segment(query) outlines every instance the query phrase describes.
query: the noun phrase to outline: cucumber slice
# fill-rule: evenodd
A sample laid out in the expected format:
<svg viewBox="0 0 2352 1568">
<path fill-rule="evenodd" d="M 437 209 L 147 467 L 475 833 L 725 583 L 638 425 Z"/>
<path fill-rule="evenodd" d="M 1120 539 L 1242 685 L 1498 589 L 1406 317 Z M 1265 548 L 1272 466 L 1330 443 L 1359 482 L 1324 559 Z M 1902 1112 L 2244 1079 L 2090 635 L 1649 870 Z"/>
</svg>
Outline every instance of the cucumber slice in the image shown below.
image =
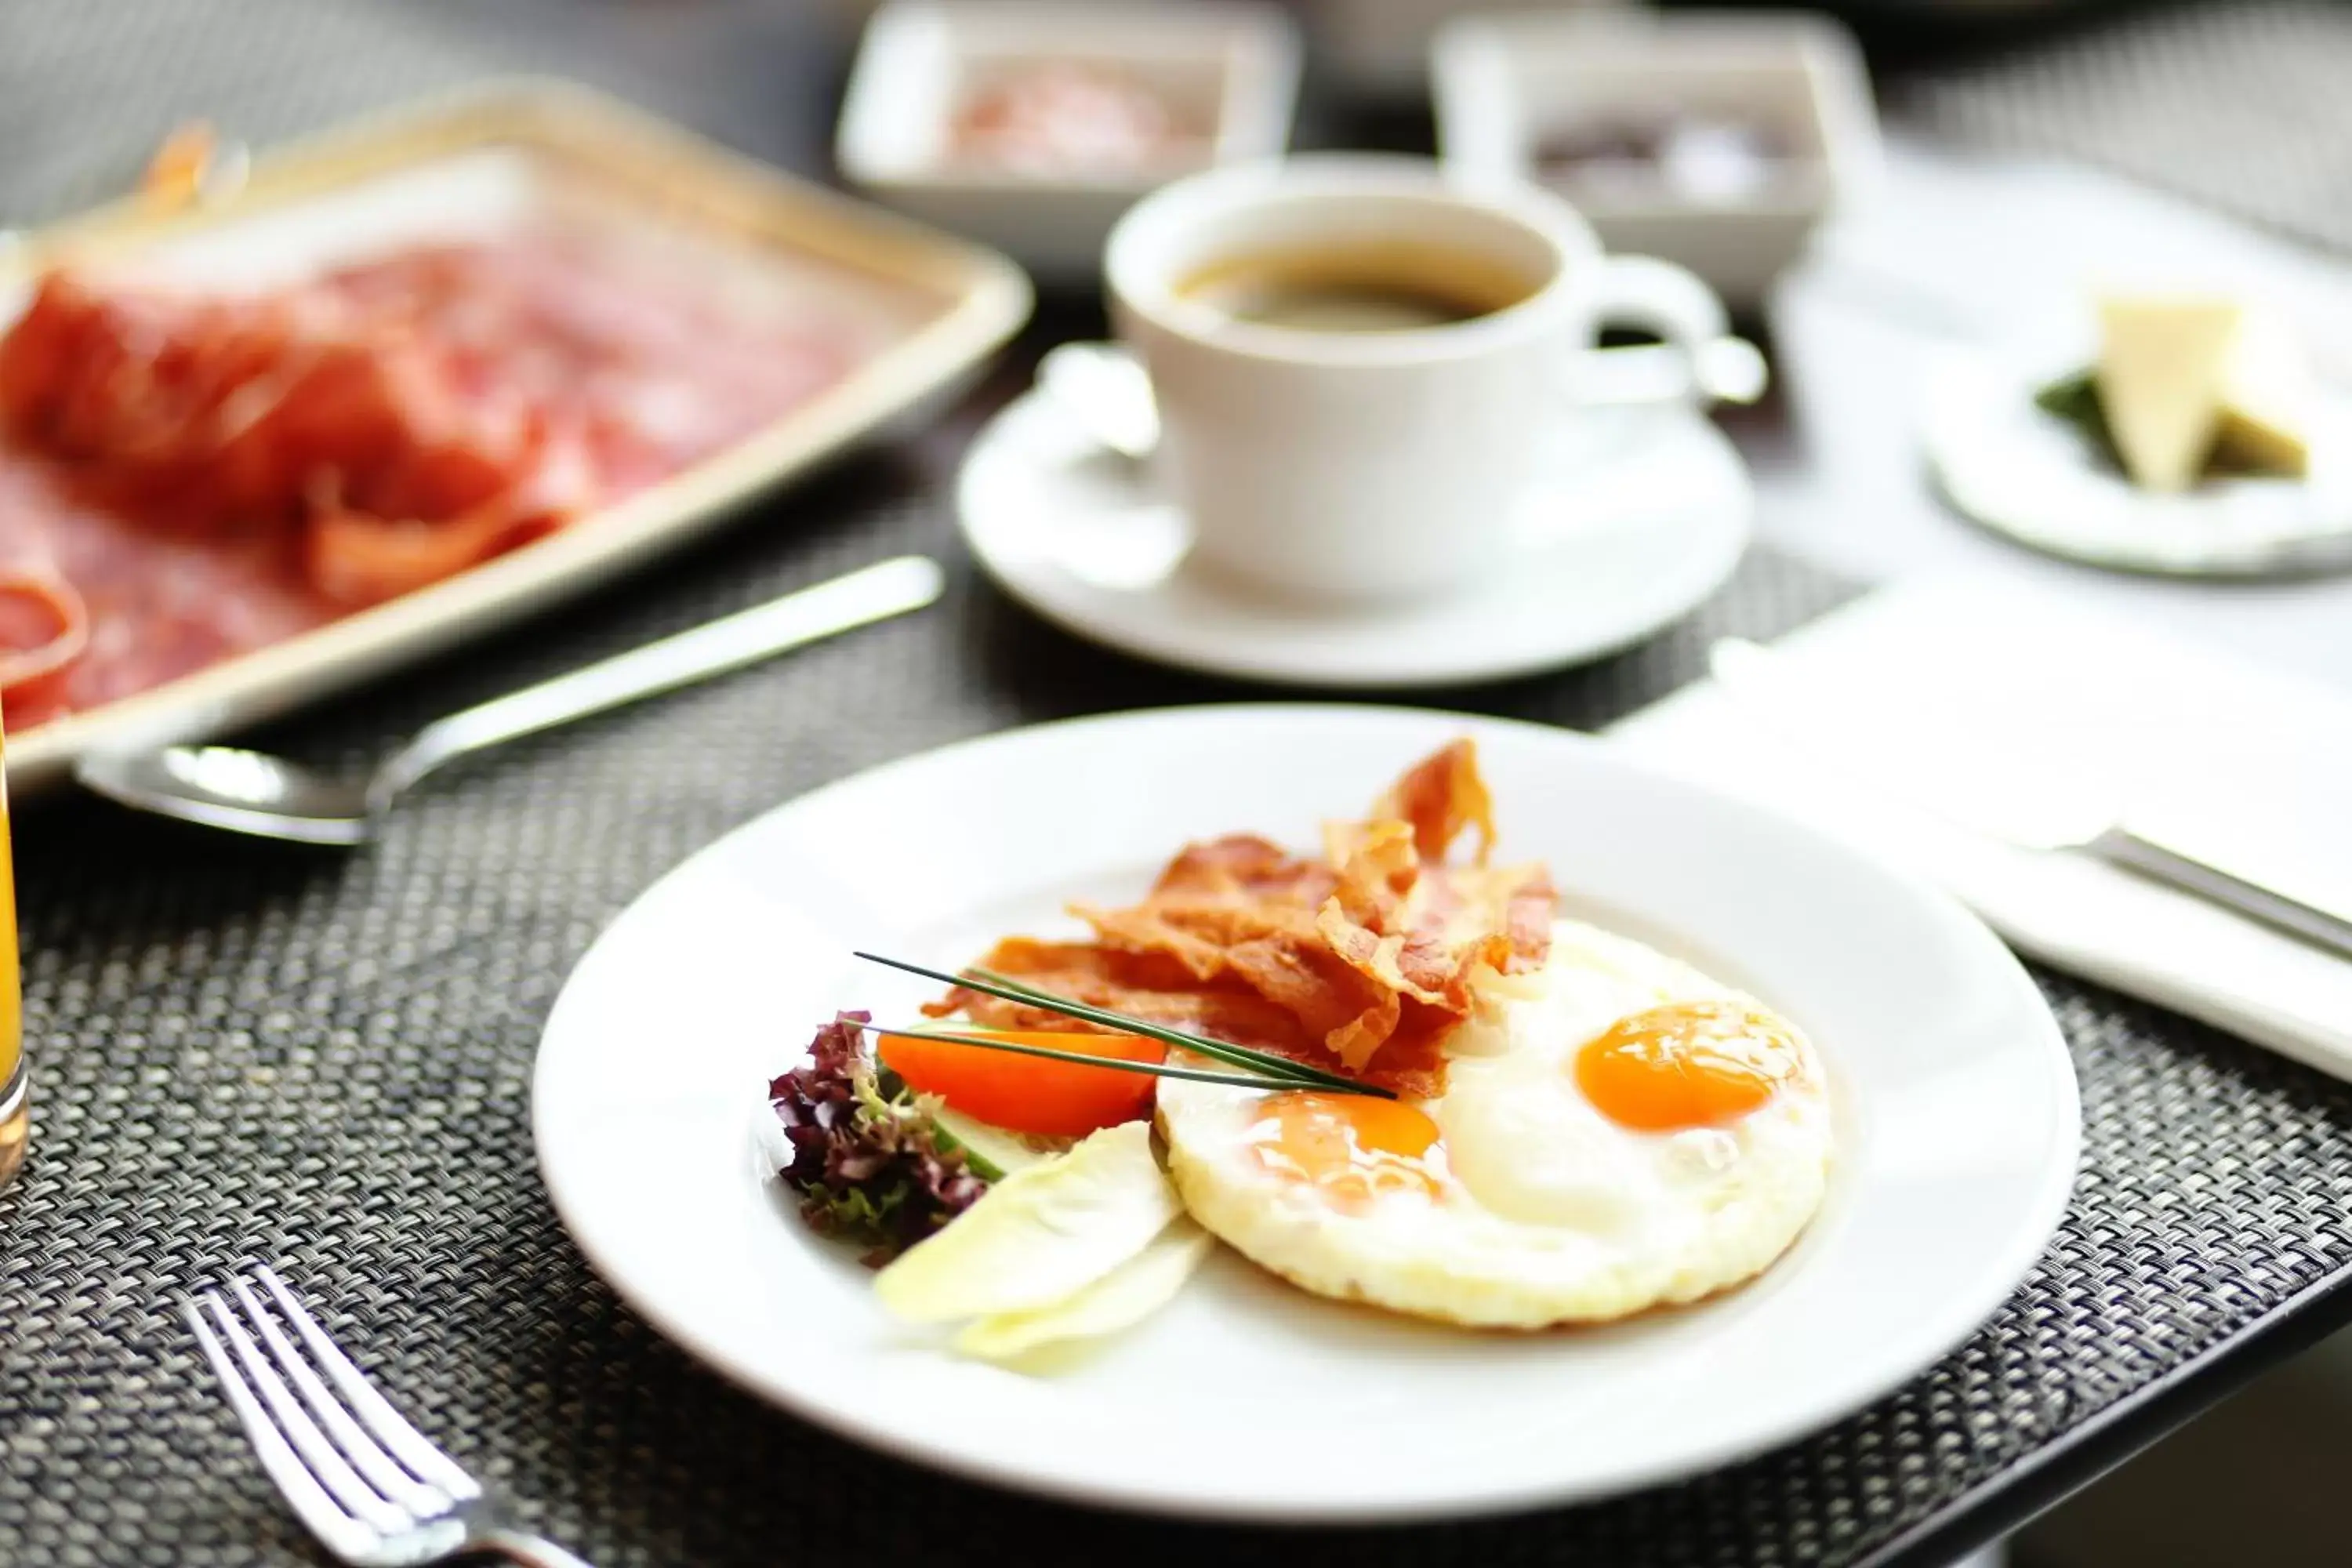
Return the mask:
<svg viewBox="0 0 2352 1568">
<path fill-rule="evenodd" d="M 935 1127 L 964 1152 L 973 1173 L 992 1183 L 1016 1171 L 1042 1163 L 1070 1147 L 1072 1140 L 1041 1138 L 1005 1130 L 935 1104 L 930 1110 Z"/>
</svg>

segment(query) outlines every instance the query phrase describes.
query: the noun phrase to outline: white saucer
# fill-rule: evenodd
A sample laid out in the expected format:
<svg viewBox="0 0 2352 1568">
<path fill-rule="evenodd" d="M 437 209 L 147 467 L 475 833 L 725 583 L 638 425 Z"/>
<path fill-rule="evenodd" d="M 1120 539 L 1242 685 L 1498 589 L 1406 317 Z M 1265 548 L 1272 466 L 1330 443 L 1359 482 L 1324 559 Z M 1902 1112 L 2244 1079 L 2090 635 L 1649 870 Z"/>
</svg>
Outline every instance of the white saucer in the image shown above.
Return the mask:
<svg viewBox="0 0 2352 1568">
<path fill-rule="evenodd" d="M 2313 471 L 2304 479 L 2235 478 L 2208 480 L 2177 496 L 2144 492 L 2108 467 L 2077 431 L 2033 404 L 2034 392 L 2060 373 L 1956 352 L 1930 374 L 1924 437 L 1935 480 L 1952 505 L 1969 520 L 2042 552 L 2113 569 L 2178 576 L 2237 577 L 2291 574 L 2352 566 L 2352 398 L 2325 397 L 2313 436 Z"/>
<path fill-rule="evenodd" d="M 1523 553 L 1479 587 L 1437 600 L 1370 609 L 1339 609 L 1280 600 L 1223 579 L 1187 561 L 1189 526 L 1135 462 L 1104 451 L 1046 398 L 1034 391 L 1009 405 L 975 440 L 963 467 L 957 501 L 965 539 L 982 565 L 1011 595 L 1065 629 L 1139 657 L 1220 675 L 1316 687 L 1390 689 L 1496 679 L 1591 660 L 1643 639 L 1712 595 L 1736 567 L 1749 536 L 1754 500 L 1746 469 L 1728 440 L 1701 415 L 1683 408 L 1587 412 L 1564 435 L 1556 477 L 1530 500 Z"/>
</svg>

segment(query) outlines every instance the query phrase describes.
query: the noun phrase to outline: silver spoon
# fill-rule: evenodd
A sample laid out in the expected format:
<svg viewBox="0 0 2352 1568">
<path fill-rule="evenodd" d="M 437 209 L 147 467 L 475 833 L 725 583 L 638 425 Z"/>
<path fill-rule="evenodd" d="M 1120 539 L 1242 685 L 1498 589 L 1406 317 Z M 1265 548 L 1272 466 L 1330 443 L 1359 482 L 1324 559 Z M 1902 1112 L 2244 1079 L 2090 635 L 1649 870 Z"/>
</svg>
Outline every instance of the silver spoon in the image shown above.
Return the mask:
<svg viewBox="0 0 2352 1568">
<path fill-rule="evenodd" d="M 1664 344 L 1592 350 L 1585 356 L 1591 376 L 1581 401 L 1586 407 L 1690 401 L 1748 404 L 1761 397 L 1769 384 L 1769 369 L 1760 350 L 1745 339 L 1726 335 L 1706 342 L 1693 356 Z M 1148 374 L 1124 350 L 1111 344 L 1075 342 L 1056 345 L 1040 362 L 1036 381 L 1046 395 L 1101 447 L 1139 462 L 1149 458 L 1159 441 L 1159 422 Z"/>
<path fill-rule="evenodd" d="M 928 557 L 906 556 L 888 560 L 542 682 L 435 721 L 361 780 L 324 776 L 282 758 L 235 747 L 175 745 L 142 752 L 94 753 L 80 760 L 75 775 L 85 787 L 130 807 L 245 834 L 315 844 L 353 846 L 371 840 L 395 797 L 431 772 L 477 751 L 738 669 L 832 636 L 927 606 L 943 592 L 944 573 Z"/>
</svg>

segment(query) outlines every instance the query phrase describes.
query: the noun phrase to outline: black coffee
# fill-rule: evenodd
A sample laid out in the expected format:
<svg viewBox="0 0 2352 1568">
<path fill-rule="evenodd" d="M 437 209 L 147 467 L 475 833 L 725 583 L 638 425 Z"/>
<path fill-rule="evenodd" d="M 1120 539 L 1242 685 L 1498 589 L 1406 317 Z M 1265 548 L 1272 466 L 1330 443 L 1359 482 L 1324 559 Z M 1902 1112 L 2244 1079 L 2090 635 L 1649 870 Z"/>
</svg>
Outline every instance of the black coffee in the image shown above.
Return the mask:
<svg viewBox="0 0 2352 1568">
<path fill-rule="evenodd" d="M 1389 244 L 1337 249 L 1246 254 L 1213 262 L 1179 281 L 1177 294 L 1240 321 L 1307 331 L 1356 333 L 1422 330 L 1466 322 L 1516 305 L 1537 292 L 1541 281 L 1488 258 L 1460 250 Z"/>
</svg>

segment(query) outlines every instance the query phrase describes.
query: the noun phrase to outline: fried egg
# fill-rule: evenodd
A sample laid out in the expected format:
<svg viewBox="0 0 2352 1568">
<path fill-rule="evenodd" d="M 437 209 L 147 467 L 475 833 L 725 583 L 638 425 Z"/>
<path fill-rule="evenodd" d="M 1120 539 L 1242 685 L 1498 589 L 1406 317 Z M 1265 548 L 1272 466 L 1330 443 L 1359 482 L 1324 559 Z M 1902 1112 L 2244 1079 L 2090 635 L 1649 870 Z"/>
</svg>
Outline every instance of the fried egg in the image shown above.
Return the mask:
<svg viewBox="0 0 2352 1568">
<path fill-rule="evenodd" d="M 1260 1265 L 1312 1292 L 1462 1324 L 1522 1328 L 1614 1319 L 1659 1304 L 1691 1301 L 1747 1280 L 1768 1268 L 1796 1238 L 1822 1204 L 1833 1142 L 1830 1095 L 1815 1050 L 1795 1026 L 1750 997 L 1644 945 L 1579 922 L 1559 921 L 1547 964 L 1525 975 L 1482 977 L 1477 1012 L 1450 1037 L 1444 1092 L 1420 1101 L 1162 1080 L 1157 1108 L 1171 1174 L 1186 1208 L 1210 1231 Z"/>
</svg>

